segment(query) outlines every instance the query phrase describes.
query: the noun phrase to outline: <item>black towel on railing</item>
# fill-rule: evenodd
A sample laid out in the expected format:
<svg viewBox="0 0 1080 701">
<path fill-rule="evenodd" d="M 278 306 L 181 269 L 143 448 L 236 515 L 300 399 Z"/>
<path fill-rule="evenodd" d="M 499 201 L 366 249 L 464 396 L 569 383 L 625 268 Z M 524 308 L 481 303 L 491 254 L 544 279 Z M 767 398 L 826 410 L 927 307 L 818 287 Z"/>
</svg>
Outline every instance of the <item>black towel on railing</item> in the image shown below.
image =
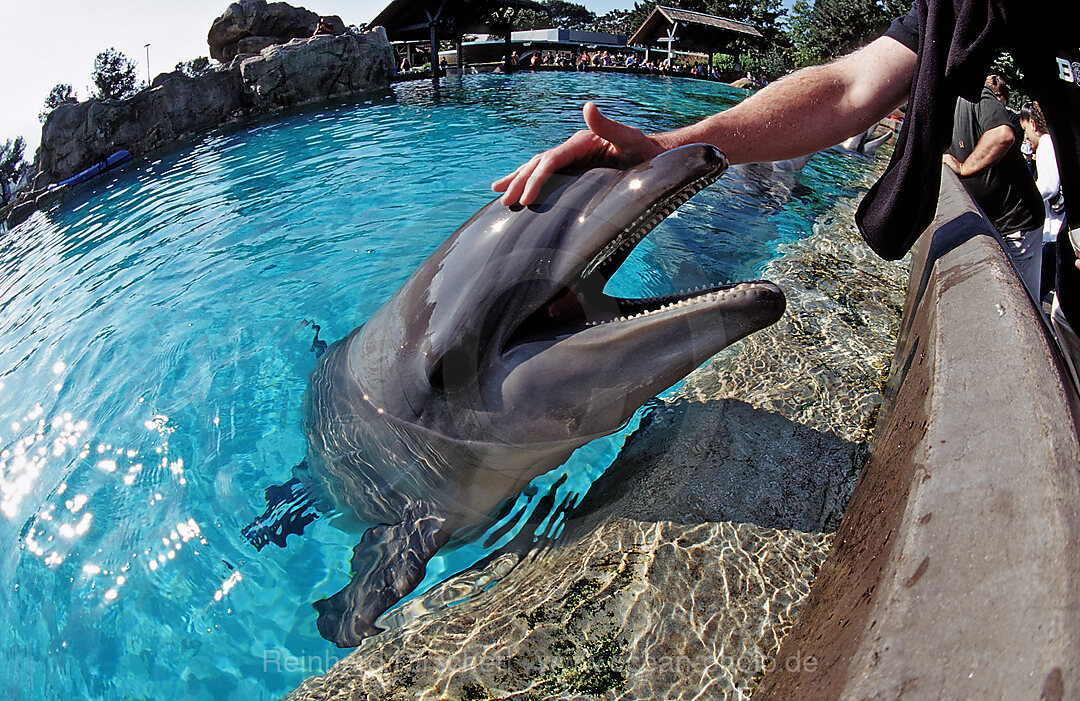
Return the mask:
<svg viewBox="0 0 1080 701">
<path fill-rule="evenodd" d="M 958 95 L 977 100 L 990 65 L 1001 45 L 1007 17 L 1004 0 L 916 0 L 912 12 L 919 23 L 918 56 L 906 114 L 889 167 L 863 199 L 856 213 L 856 221 L 861 233 L 873 250 L 885 259 L 901 259 L 931 222 L 936 208 L 943 153 L 950 143 L 954 108 Z"/>
</svg>

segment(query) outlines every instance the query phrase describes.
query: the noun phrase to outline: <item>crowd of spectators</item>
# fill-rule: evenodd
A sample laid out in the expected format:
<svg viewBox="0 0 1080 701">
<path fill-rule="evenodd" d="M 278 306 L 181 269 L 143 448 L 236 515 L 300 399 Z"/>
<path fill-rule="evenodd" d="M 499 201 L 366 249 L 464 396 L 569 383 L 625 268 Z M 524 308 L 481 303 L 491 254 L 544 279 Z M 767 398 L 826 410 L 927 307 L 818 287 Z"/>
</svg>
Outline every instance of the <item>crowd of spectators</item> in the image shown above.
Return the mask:
<svg viewBox="0 0 1080 701">
<path fill-rule="evenodd" d="M 665 56 L 661 59 L 647 58 L 636 52 L 623 52 L 595 49 L 591 51 L 582 46 L 578 51 L 546 50 L 538 50 L 526 55 L 525 60 L 517 59 L 515 51 L 506 63 L 513 66 L 540 67 L 552 66 L 567 69 L 587 70 L 603 68 L 629 69 L 638 72 L 679 75 L 711 79 L 729 82 L 744 76 L 730 71 L 721 71 L 700 60 L 686 60 L 680 57 L 674 60 Z"/>
<path fill-rule="evenodd" d="M 591 48 L 582 46 L 575 50 L 542 49 L 529 51 L 522 56 L 515 50 L 502 57 L 502 66 L 507 69 L 537 69 L 554 68 L 583 71 L 588 70 L 616 69 L 620 72 L 675 75 L 715 80 L 729 83 L 741 79 L 747 79 L 752 87 L 761 87 L 753 76 L 735 69 L 711 66 L 699 56 L 681 54 L 673 59 L 661 52 L 659 58 L 633 51 L 622 51 Z M 395 65 L 397 73 L 409 73 L 419 70 L 422 65 L 426 65 L 426 53 L 421 47 L 416 54 L 422 57 L 420 63 L 413 61 L 410 53 L 398 54 Z M 449 67 L 445 59 L 440 61 L 440 69 L 445 70 Z"/>
</svg>

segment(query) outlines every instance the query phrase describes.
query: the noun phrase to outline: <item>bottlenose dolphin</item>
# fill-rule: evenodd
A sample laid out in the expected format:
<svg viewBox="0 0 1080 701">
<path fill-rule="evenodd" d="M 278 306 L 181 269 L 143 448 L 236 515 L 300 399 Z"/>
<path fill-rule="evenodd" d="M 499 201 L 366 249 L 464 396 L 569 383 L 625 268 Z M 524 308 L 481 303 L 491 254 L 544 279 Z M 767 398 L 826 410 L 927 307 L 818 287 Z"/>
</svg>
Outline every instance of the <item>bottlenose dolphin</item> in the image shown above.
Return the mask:
<svg viewBox="0 0 1080 701">
<path fill-rule="evenodd" d="M 872 155 L 878 148 L 892 137 L 893 133 L 891 129 L 887 129 L 884 133 L 876 137 L 874 135 L 878 125 L 874 124 L 865 131 L 851 137 L 839 144 L 843 148 L 859 152 L 868 155 Z"/>
<path fill-rule="evenodd" d="M 302 417 L 308 449 L 302 482 L 312 483 L 335 509 L 369 526 L 352 553 L 352 581 L 337 593 L 315 603 L 320 634 L 344 648 L 378 631 L 374 620 L 422 581 L 427 561 L 459 530 L 487 523 L 500 504 L 518 494 L 532 479 L 563 463 L 575 449 L 620 427 L 637 408 L 728 345 L 779 320 L 786 304 L 782 292 L 768 281 L 731 284 L 661 298 L 625 299 L 605 295 L 605 284 L 647 233 L 691 196 L 718 178 L 728 163 L 711 145 L 688 145 L 626 171 L 602 168 L 551 179 L 537 204 L 522 209 L 491 202 L 453 233 L 364 325 L 324 350 L 310 378 Z"/>
<path fill-rule="evenodd" d="M 878 125 L 874 124 L 865 131 L 848 138 L 835 146 L 848 150 L 854 151 L 868 155 L 873 155 L 877 149 L 892 137 L 893 131 L 889 129 L 879 136 L 874 136 Z M 816 152 L 799 157 L 778 161 L 771 162 L 773 169 L 778 172 L 800 172 L 816 153 Z"/>
</svg>

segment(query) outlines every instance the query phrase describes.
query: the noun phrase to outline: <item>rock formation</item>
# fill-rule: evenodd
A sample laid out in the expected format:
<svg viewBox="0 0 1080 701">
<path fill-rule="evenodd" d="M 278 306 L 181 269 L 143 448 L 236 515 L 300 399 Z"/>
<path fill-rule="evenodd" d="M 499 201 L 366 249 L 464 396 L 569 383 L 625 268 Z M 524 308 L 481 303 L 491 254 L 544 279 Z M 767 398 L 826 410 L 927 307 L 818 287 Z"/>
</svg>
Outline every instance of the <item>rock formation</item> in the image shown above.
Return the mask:
<svg viewBox="0 0 1080 701">
<path fill-rule="evenodd" d="M 268 3 L 263 0 L 241 0 L 228 6 L 225 12 L 213 22 L 207 38 L 210 57 L 224 63 L 242 54 L 254 54 L 272 45 L 286 43 L 293 39 L 312 37 L 320 18 L 319 15 L 304 8 L 294 7 L 283 2 Z M 346 31 L 344 23 L 337 15 L 326 18 L 335 34 L 341 34 Z"/>
<path fill-rule="evenodd" d="M 257 110 L 263 111 L 386 87 L 393 69 L 390 48 L 383 30 L 379 29 L 367 36 L 377 36 L 381 41 L 363 43 L 350 33 L 340 36 L 320 36 L 273 46 L 264 50 L 257 56 L 243 60 L 239 67 L 245 90 L 251 97 Z"/>
<path fill-rule="evenodd" d="M 256 56 L 240 57 L 224 66 L 193 78 L 178 72 L 159 75 L 150 87 L 125 100 L 94 100 L 57 106 L 44 125 L 37 163 L 39 173 L 34 186 L 40 188 L 73 175 L 118 150 L 127 149 L 136 157 L 182 138 L 245 118 L 290 106 L 388 87 L 393 65 L 392 52 L 384 31 L 379 27 L 365 34 L 320 35 L 269 47 Z"/>
<path fill-rule="evenodd" d="M 236 121 L 290 106 L 386 88 L 393 70 L 393 52 L 383 29 L 377 28 L 365 34 L 321 35 L 269 47 L 256 56 L 241 56 L 226 65 L 193 78 L 178 71 L 157 76 L 150 87 L 125 100 L 94 100 L 64 103 L 51 112 L 43 128 L 33 192 L 24 194 L 0 213 L 10 227 L 19 224 L 36 209 L 49 204 L 59 193 L 43 189 L 87 168 L 124 148 L 136 157 L 186 137 Z"/>
<path fill-rule="evenodd" d="M 60 105 L 51 112 L 44 126 L 37 159 L 38 173 L 35 186 L 39 188 L 71 176 L 120 149 L 126 149 L 136 156 L 178 139 L 243 117 L 251 111 L 239 71 L 212 71 L 195 79 L 178 72 L 158 76 L 152 87 L 124 100 L 96 100 Z"/>
</svg>

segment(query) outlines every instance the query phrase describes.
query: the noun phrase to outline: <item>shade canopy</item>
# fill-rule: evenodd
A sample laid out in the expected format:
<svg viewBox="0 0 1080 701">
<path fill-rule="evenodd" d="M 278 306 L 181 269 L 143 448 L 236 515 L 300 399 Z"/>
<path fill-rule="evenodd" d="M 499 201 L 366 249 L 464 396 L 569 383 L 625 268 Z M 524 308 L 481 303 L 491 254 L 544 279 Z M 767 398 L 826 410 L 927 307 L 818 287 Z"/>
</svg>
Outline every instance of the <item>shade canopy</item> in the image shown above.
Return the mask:
<svg viewBox="0 0 1080 701">
<path fill-rule="evenodd" d="M 384 27 L 391 41 L 425 40 L 432 36 L 432 27 L 440 37 L 453 37 L 467 34 L 500 31 L 505 27 L 498 18 L 511 16 L 515 9 L 527 9 L 543 12 L 545 8 L 532 0 L 393 0 L 369 25 Z"/>
<path fill-rule="evenodd" d="M 641 26 L 628 40 L 628 44 L 644 46 L 663 44 L 667 47 L 672 36 L 680 49 L 708 53 L 720 52 L 735 39 L 741 37 L 763 38 L 761 32 L 749 24 L 717 16 L 658 5 Z"/>
</svg>

